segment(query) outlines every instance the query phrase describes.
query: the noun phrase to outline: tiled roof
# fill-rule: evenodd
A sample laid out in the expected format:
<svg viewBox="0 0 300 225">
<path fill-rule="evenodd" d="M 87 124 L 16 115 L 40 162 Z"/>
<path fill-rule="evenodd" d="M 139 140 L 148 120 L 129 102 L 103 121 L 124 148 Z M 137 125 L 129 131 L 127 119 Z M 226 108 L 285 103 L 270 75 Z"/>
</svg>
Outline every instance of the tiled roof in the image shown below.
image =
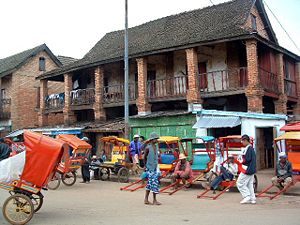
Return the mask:
<svg viewBox="0 0 300 225">
<path fill-rule="evenodd" d="M 217 5 L 169 16 L 152 21 L 143 24 L 129 29 L 129 57 L 133 58 L 173 49 L 183 48 L 187 46 L 203 44 L 213 41 L 236 39 L 244 37 L 248 38 L 252 35 L 252 31 L 242 28 L 250 14 L 252 8 L 256 1 L 259 2 L 260 7 L 264 13 L 261 0 L 235 0 Z M 111 62 L 119 61 L 123 59 L 124 51 L 124 30 L 108 33 L 81 59 L 73 63 L 46 73 L 38 77 L 43 78 L 57 76 L 61 74 L 91 67 Z M 269 29 L 272 30 L 271 26 Z"/>
<path fill-rule="evenodd" d="M 46 45 L 47 44 L 43 44 L 36 47 L 19 53 L 2 59 L 0 59 L 0 77 L 1 77 L 5 76 L 13 72 L 24 64 L 29 59 L 37 54 L 42 51 L 46 51 L 52 59 L 53 60 L 57 63 L 57 65 L 61 66 L 61 64 Z"/>
<path fill-rule="evenodd" d="M 79 60 L 71 57 L 63 56 L 58 55 L 57 57 L 60 62 L 61 62 L 63 66 L 65 66 L 71 63 L 73 63 Z"/>
</svg>

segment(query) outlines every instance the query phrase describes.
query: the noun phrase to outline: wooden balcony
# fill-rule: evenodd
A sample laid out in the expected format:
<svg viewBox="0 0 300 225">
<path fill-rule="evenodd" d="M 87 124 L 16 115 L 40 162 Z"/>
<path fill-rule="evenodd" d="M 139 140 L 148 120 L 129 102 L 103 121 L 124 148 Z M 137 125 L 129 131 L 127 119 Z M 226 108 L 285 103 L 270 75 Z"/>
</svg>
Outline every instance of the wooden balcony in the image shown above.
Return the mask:
<svg viewBox="0 0 300 225">
<path fill-rule="evenodd" d="M 88 89 L 84 89 L 72 90 L 70 93 L 71 103 L 71 107 L 81 109 L 89 108 L 93 107 L 93 103 L 95 102 L 95 89 L 93 88 L 86 88 Z"/>
<path fill-rule="evenodd" d="M 229 95 L 239 94 L 243 93 L 246 86 L 247 86 L 248 82 L 247 67 L 242 67 L 240 68 L 231 69 L 225 70 L 214 71 L 206 73 L 199 74 L 198 79 L 199 77 L 199 88 L 201 92 L 201 96 L 205 98 L 209 97 L 213 97 Z"/>
<path fill-rule="evenodd" d="M 150 102 L 151 101 L 172 100 L 186 99 L 187 87 L 187 76 L 177 76 L 179 77 L 175 77 L 162 79 L 151 80 L 147 82 L 147 94 Z"/>
<path fill-rule="evenodd" d="M 64 93 L 61 93 L 57 94 L 53 94 L 46 97 L 45 102 L 45 107 L 47 111 L 59 112 L 63 110 L 64 105 L 64 101 L 65 97 Z"/>
<path fill-rule="evenodd" d="M 104 106 L 109 107 L 117 106 L 125 104 L 124 103 L 124 84 L 116 84 L 118 85 L 113 85 L 105 86 L 103 89 L 103 97 L 102 101 L 104 105 Z M 137 84 L 135 83 L 130 83 L 128 84 L 129 90 L 129 102 L 133 104 L 135 101 L 137 97 Z"/>
<path fill-rule="evenodd" d="M 275 74 L 266 70 L 262 68 L 259 68 L 259 75 L 261 83 L 262 86 L 265 91 L 275 95 L 278 94 L 278 78 L 277 74 Z"/>
<path fill-rule="evenodd" d="M 285 79 L 284 82 L 285 93 L 286 93 L 288 97 L 292 98 L 296 98 L 298 97 L 297 94 L 297 85 L 296 81 L 288 80 L 290 79 Z"/>
</svg>

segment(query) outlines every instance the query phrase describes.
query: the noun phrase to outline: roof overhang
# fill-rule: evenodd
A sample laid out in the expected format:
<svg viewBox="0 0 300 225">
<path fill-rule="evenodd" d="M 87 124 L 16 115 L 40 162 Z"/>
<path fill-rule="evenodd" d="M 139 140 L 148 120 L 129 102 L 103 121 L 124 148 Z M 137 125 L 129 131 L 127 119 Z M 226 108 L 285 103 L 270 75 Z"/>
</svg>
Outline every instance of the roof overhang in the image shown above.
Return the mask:
<svg viewBox="0 0 300 225">
<path fill-rule="evenodd" d="M 228 127 L 230 128 L 235 127 L 241 125 L 241 121 L 240 117 L 236 116 L 203 116 L 194 124 L 193 128 L 195 129 L 208 128 L 224 128 Z"/>
</svg>

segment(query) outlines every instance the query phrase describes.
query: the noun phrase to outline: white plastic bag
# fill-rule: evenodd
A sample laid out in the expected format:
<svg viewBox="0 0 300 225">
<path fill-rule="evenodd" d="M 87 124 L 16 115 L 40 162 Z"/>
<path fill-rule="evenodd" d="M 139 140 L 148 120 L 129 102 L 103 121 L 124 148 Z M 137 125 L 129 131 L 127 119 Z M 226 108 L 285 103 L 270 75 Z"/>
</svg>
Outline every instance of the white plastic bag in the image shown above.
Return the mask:
<svg viewBox="0 0 300 225">
<path fill-rule="evenodd" d="M 24 168 L 26 155 L 26 151 L 24 151 L 14 156 L 1 161 L 0 162 L 0 182 L 6 183 L 10 183 L 11 181 L 19 179 L 22 173 Z"/>
</svg>

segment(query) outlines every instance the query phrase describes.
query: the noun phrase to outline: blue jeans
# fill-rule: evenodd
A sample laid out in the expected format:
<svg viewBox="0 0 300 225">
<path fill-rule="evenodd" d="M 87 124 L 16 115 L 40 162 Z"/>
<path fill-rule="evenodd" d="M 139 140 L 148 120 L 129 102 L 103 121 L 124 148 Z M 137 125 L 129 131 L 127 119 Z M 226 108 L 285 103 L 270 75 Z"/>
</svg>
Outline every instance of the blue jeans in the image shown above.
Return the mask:
<svg viewBox="0 0 300 225">
<path fill-rule="evenodd" d="M 229 179 L 227 180 L 232 180 L 234 177 L 234 175 L 227 171 L 226 170 L 224 167 L 221 167 L 221 175 L 217 176 L 211 183 L 211 188 L 214 190 L 216 190 L 222 181 L 226 180 Z"/>
</svg>

